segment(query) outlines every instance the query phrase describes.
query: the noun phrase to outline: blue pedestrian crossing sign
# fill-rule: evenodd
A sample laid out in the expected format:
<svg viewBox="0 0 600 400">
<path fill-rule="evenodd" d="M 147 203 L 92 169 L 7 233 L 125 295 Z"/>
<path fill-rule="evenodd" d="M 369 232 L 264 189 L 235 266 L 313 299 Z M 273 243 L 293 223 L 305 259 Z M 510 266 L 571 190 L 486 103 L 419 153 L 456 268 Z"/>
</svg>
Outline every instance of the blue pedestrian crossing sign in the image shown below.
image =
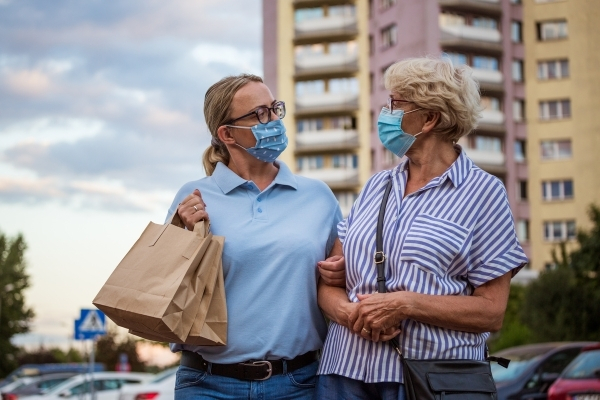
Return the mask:
<svg viewBox="0 0 600 400">
<path fill-rule="evenodd" d="M 74 326 L 75 330 L 74 337 L 77 340 L 93 339 L 106 334 L 106 318 L 104 313 L 96 309 L 81 309 L 80 318 L 76 320 Z"/>
</svg>

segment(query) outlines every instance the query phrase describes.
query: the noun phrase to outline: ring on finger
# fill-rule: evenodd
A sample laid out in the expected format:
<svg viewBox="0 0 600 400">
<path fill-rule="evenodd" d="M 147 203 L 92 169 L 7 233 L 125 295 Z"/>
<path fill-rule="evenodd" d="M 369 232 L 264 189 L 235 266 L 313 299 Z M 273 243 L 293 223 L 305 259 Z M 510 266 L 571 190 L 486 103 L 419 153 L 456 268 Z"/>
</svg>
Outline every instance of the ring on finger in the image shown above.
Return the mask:
<svg viewBox="0 0 600 400">
<path fill-rule="evenodd" d="M 365 329 L 367 328 L 362 328 L 362 331 L 366 333 L 367 334 L 371 334 L 371 330 Z"/>
<path fill-rule="evenodd" d="M 195 206 L 197 205 L 193 205 L 193 208 L 197 211 L 199 211 L 197 207 Z"/>
</svg>

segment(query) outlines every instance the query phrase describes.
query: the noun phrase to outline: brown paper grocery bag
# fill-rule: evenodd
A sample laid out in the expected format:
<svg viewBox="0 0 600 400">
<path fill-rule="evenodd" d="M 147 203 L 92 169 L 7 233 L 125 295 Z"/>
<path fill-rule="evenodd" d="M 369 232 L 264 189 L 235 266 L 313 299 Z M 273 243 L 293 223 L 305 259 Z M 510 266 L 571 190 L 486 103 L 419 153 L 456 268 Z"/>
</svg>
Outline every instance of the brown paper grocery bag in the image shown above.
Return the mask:
<svg viewBox="0 0 600 400">
<path fill-rule="evenodd" d="M 135 331 L 166 332 L 174 335 L 182 341 L 188 337 L 200 305 L 197 300 L 197 292 L 204 292 L 203 280 L 193 277 L 206 277 L 210 270 L 199 270 L 203 258 L 212 240 L 212 234 L 208 232 L 207 225 L 202 221 L 195 225 L 194 231 L 185 230 L 176 212 L 168 224 L 160 225 L 150 222 L 140 237 L 115 269 L 93 301 L 96 306 L 118 325 Z"/>
<path fill-rule="evenodd" d="M 207 251 L 207 255 L 215 248 L 217 252 L 215 260 L 208 268 L 212 271 L 207 275 L 203 293 L 198 298 L 199 305 L 198 312 L 192 326 L 189 336 L 183 342 L 173 335 L 166 332 L 154 332 L 146 330 L 130 330 L 129 333 L 151 340 L 164 342 L 181 343 L 193 345 L 203 345 L 208 346 L 225 345 L 227 337 L 227 314 L 224 282 L 222 268 L 222 251 L 224 244 L 224 238 L 219 236 L 213 236 L 212 241 Z M 207 262 L 211 257 L 204 257 L 202 262 Z"/>
</svg>

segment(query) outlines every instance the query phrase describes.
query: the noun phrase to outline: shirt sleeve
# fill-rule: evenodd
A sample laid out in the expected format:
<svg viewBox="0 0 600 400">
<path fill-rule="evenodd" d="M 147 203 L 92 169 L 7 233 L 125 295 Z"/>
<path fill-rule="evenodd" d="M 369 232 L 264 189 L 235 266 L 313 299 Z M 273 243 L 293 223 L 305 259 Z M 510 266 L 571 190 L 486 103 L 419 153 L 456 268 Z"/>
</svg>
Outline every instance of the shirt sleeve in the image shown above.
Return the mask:
<svg viewBox="0 0 600 400">
<path fill-rule="evenodd" d="M 504 187 L 498 182 L 483 200 L 482 211 L 473 230 L 470 253 L 470 265 L 468 269 L 468 280 L 475 288 L 479 286 L 512 271 L 512 277 L 523 267 L 527 264 L 528 260 L 517 238 L 512 215 Z"/>
</svg>

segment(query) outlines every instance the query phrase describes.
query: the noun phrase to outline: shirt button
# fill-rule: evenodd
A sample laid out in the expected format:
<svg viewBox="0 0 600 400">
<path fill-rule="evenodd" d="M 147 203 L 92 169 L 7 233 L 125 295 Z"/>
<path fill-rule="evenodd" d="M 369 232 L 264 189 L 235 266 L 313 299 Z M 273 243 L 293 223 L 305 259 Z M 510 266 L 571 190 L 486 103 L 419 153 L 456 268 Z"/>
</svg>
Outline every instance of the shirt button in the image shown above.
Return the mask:
<svg viewBox="0 0 600 400">
<path fill-rule="evenodd" d="M 259 196 L 257 199 L 258 202 L 261 202 L 262 200 Z"/>
<path fill-rule="evenodd" d="M 257 211 L 260 213 L 262 213 L 262 209 L 260 208 L 259 207 Z"/>
</svg>

